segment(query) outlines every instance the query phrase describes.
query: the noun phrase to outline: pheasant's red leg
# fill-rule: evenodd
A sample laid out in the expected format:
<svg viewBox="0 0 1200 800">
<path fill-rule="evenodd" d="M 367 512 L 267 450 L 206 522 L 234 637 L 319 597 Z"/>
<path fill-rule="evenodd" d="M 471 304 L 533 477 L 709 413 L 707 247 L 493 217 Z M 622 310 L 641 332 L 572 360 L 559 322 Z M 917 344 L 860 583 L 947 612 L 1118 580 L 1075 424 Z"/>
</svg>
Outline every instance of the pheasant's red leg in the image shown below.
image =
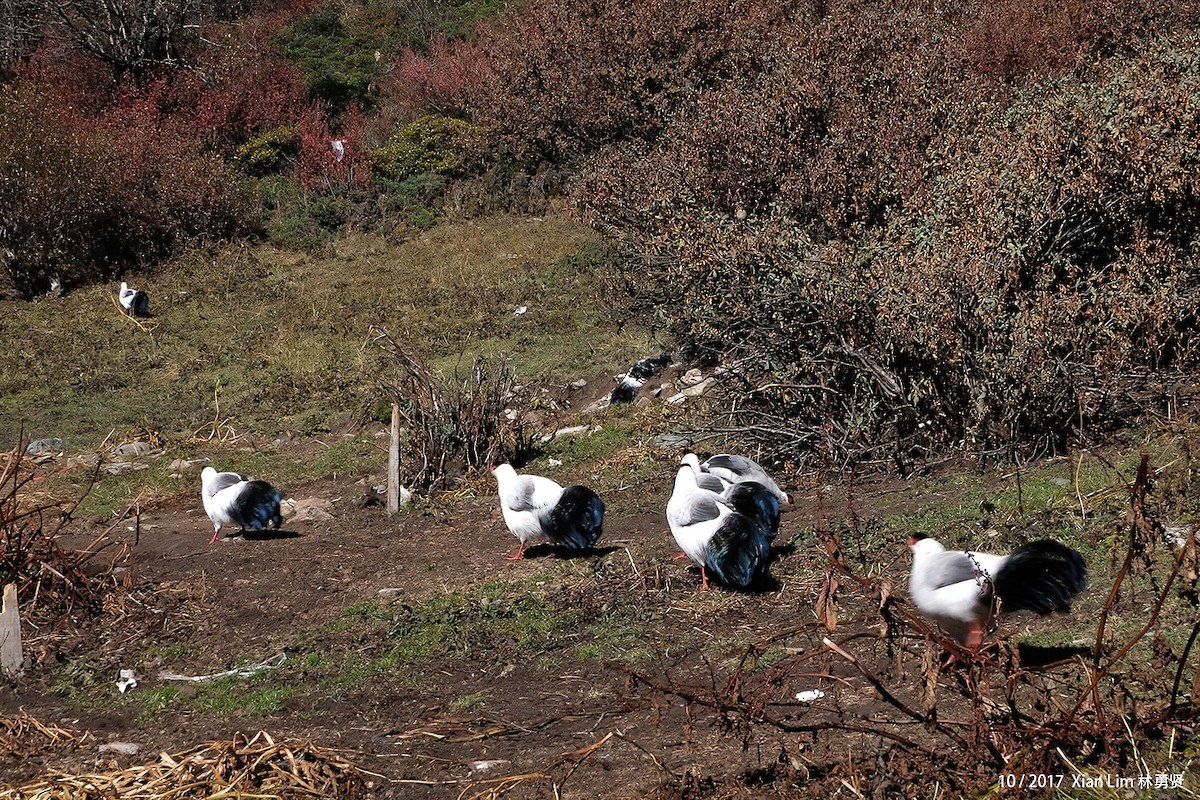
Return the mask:
<svg viewBox="0 0 1200 800">
<path fill-rule="evenodd" d="M 982 644 L 983 638 L 983 631 L 981 623 L 974 622 L 968 630 L 966 641 L 964 643 L 966 647 L 974 651 L 979 649 Z"/>
</svg>

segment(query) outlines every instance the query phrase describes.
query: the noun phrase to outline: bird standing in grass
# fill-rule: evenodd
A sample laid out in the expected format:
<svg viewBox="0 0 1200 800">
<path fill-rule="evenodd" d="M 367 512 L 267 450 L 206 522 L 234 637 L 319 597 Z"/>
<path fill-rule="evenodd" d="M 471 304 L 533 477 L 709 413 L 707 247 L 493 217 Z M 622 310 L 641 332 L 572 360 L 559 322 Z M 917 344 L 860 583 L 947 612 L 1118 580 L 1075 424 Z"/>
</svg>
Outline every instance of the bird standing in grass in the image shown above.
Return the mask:
<svg viewBox="0 0 1200 800">
<path fill-rule="evenodd" d="M 148 297 L 145 292 L 129 288 L 126 282 L 122 282 L 120 288 L 118 299 L 126 314 L 135 317 L 149 317 L 148 306 Z"/>
<path fill-rule="evenodd" d="M 551 479 L 540 476 L 518 474 L 510 464 L 501 464 L 490 471 L 497 481 L 503 516 L 507 527 L 519 539 L 519 549 L 508 560 L 522 559 L 528 544 L 546 541 L 558 548 L 568 551 L 580 551 L 592 547 L 601 535 L 605 505 L 594 491 L 584 486 L 575 485 L 564 488 Z"/>
<path fill-rule="evenodd" d="M 708 589 L 708 571 L 727 586 L 746 588 L 768 572 L 770 544 L 775 534 L 771 529 L 770 510 L 774 506 L 777 520 L 778 502 L 771 490 L 757 482 L 747 481 L 730 488 L 731 494 L 720 494 L 697 484 L 697 457 L 690 453 L 683 457 L 666 510 L 669 528 L 684 554 L 701 568 L 702 580 L 701 589 Z"/>
<path fill-rule="evenodd" d="M 281 492 L 265 481 L 257 480 L 246 480 L 236 473 L 228 472 L 217 472 L 212 466 L 202 469 L 202 499 L 205 511 L 215 527 L 210 544 L 216 542 L 221 528 L 227 525 L 238 525 L 242 532 L 248 530 L 261 530 L 269 526 L 278 529 L 281 524 L 280 503 L 283 497 Z"/>
<path fill-rule="evenodd" d="M 921 534 L 914 534 L 909 540 L 913 561 L 909 584 L 910 597 L 923 615 L 937 623 L 960 642 L 973 650 L 981 645 L 985 628 L 997 613 L 1027 610 L 1043 615 L 1056 611 L 1068 612 L 1071 602 L 1087 585 L 1087 567 L 1080 553 L 1052 540 L 1041 540 L 1022 545 L 1006 556 L 972 551 L 946 551 L 940 543 Z"/>
</svg>

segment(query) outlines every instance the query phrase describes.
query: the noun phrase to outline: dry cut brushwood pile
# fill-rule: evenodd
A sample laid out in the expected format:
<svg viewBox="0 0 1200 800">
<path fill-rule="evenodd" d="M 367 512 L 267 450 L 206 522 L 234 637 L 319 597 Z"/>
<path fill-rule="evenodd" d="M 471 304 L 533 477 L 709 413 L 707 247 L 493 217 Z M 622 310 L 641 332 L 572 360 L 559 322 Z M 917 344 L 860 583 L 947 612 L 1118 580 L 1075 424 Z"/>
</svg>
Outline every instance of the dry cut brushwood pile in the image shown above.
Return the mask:
<svg viewBox="0 0 1200 800">
<path fill-rule="evenodd" d="M 251 798 L 258 800 L 300 800 L 304 798 L 344 798 L 360 796 L 370 785 L 370 777 L 336 751 L 302 742 L 276 742 L 268 733 L 261 731 L 251 737 L 239 736 L 228 742 L 209 742 L 182 753 L 162 753 L 154 763 L 103 772 L 73 775 L 55 771 L 26 785 L 0 790 L 0 798 L 7 800 L 98 800 L 110 798 L 169 800 L 205 800 Z M 28 716 L 0 723 L 5 727 L 36 731 L 58 746 L 77 743 L 76 737 L 61 729 L 45 727 Z"/>
</svg>

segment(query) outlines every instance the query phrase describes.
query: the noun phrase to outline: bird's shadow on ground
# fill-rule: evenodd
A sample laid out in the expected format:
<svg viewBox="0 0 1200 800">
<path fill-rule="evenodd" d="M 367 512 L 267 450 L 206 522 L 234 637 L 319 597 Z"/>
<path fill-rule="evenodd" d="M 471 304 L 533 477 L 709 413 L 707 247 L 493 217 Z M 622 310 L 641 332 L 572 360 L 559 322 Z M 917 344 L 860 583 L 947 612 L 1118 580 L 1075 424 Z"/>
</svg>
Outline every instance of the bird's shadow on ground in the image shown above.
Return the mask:
<svg viewBox="0 0 1200 800">
<path fill-rule="evenodd" d="M 758 576 L 752 583 L 745 587 L 741 587 L 724 583 L 710 570 L 708 574 L 710 588 L 715 588 L 726 591 L 740 593 L 754 596 L 774 593 L 779 591 L 782 587 L 782 583 L 769 574 Z M 695 576 L 697 586 L 701 585 L 702 575 L 700 568 L 694 564 L 689 564 L 688 573 Z"/>
<path fill-rule="evenodd" d="M 266 541 L 288 539 L 300 538 L 301 534 L 297 532 L 284 530 L 267 530 L 253 531 L 249 530 L 238 534 L 247 541 Z"/>
<path fill-rule="evenodd" d="M 570 560 L 603 556 L 622 548 L 614 546 L 585 548 L 581 550 L 569 550 L 558 548 L 550 544 L 540 544 L 526 548 L 524 557 L 528 559 L 539 559 L 549 557 L 554 557 L 565 560 Z"/>
<path fill-rule="evenodd" d="M 1017 643 L 1017 649 L 1022 666 L 1035 669 L 1048 666 L 1056 663 L 1073 659 L 1077 657 L 1090 657 L 1093 651 L 1089 647 L 1077 645 L 1049 646 L 1043 646 L 1024 643 Z"/>
<path fill-rule="evenodd" d="M 780 545 L 772 545 L 770 549 L 769 559 L 768 563 L 773 563 L 786 556 L 791 556 L 797 552 L 797 547 L 792 543 Z"/>
</svg>

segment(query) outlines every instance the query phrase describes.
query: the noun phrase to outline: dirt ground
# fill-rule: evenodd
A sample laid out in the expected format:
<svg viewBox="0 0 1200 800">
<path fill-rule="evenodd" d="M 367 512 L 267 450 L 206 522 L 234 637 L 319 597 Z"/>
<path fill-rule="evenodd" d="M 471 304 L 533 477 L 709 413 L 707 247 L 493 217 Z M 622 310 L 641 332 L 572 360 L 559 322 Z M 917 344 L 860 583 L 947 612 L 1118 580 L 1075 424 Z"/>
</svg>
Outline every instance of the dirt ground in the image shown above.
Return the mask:
<svg viewBox="0 0 1200 800">
<path fill-rule="evenodd" d="M 153 760 L 155 755 L 259 730 L 339 749 L 374 777 L 364 796 L 411 798 L 522 797 L 602 798 L 801 795 L 852 785 L 857 762 L 904 783 L 910 766 L 869 730 L 787 730 L 788 725 L 847 715 L 867 721 L 893 710 L 851 662 L 821 647 L 826 634 L 863 659 L 867 671 L 903 688 L 902 704 L 921 704 L 920 659 L 930 648 L 913 632 L 886 641 L 870 597 L 844 598 L 835 636 L 818 624 L 815 609 L 824 584 L 824 548 L 813 533 L 822 514 L 834 526 L 850 506 L 843 494 L 822 489 L 798 492 L 798 510 L 785 515 L 769 586 L 754 592 L 699 591 L 699 571 L 680 560 L 661 511 L 674 473 L 668 460 L 657 475 L 625 492 L 609 492 L 604 535 L 596 552 L 566 560 L 547 548 L 533 548 L 525 560 L 507 561 L 517 542 L 504 527 L 496 497 L 484 491 L 387 518 L 380 505 L 363 500 L 373 476 L 358 475 L 290 489 L 289 496 L 329 508 L 329 519 L 286 522 L 282 531 L 208 542 L 211 530 L 198 499 L 143 513 L 138 526 L 115 530 L 105 556 L 114 561 L 123 589 L 111 592 L 102 614 L 81 627 L 34 631 L 27 642 L 34 669 L 14 689 L 0 692 L 0 713 L 23 709 L 39 719 L 94 736 L 88 745 L 25 759 L 0 759 L 0 778 L 16 785 L 51 766 L 77 772 Z M 527 591 L 593 621 L 620 614 L 642 626 L 621 647 L 645 646 L 647 657 L 579 656 L 583 642 L 566 631 L 540 652 L 505 635 L 473 641 L 464 650 L 336 686 L 321 685 L 320 659 L 378 651 L 380 641 L 396 632 L 347 624 L 366 603 L 378 608 L 415 607 L 435 596 L 473 597 L 497 580 L 515 587 L 499 603 L 517 603 L 512 591 Z M 161 670 L 202 676 L 284 654 L 285 665 L 256 679 L 262 686 L 279 679 L 294 686 L 280 707 L 262 715 L 246 708 L 209 712 L 191 702 L 197 687 L 160 678 Z M 862 564 L 903 594 L 909 560 L 903 537 L 886 535 Z M 899 484 L 877 484 L 854 500 L 861 513 L 919 503 Z M 137 699 L 168 685 L 180 687 L 181 697 L 150 712 Z M 119 668 L 134 668 L 140 685 L 122 697 L 114 688 Z M 138 755 L 100 754 L 98 745 L 114 741 L 141 745 Z M 795 699 L 796 693 L 820 688 L 828 696 L 813 706 Z M 64 538 L 64 545 L 81 547 L 93 540 L 95 529 Z M 743 714 L 713 706 L 717 696 L 732 698 Z M 451 624 L 465 624 L 471 611 L 450 609 Z"/>
</svg>

